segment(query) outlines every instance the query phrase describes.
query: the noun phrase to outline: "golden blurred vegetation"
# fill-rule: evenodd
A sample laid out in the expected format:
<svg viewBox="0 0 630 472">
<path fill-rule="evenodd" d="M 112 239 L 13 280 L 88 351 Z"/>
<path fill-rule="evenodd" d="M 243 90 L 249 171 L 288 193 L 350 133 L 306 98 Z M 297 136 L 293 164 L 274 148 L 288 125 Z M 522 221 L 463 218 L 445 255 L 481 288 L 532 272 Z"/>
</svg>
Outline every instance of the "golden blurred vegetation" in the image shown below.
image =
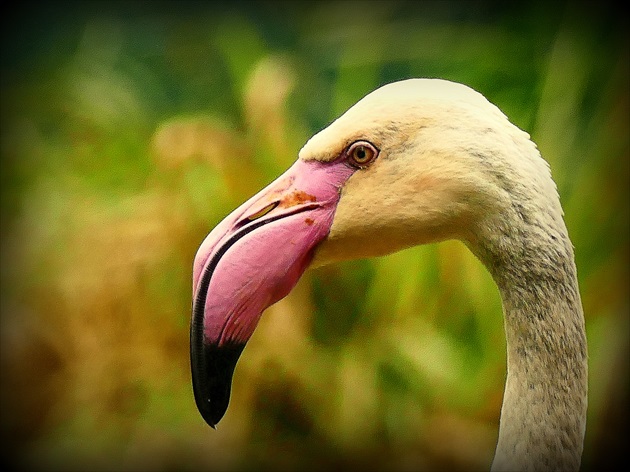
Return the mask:
<svg viewBox="0 0 630 472">
<path fill-rule="evenodd" d="M 290 166 L 303 142 L 368 92 L 386 82 L 409 77 L 440 77 L 468 84 L 483 93 L 534 138 L 555 175 L 575 249 L 589 339 L 590 393 L 584 471 L 624 458 L 628 437 L 629 46 L 627 14 L 611 2 L 361 2 L 153 3 L 25 2 L 2 14 L 1 193 L 2 224 L 1 417 L 3 463 L 27 470 L 488 470 L 494 450 L 505 375 L 505 345 L 499 295 L 489 275 L 476 259 L 456 241 L 420 247 L 379 259 L 340 264 L 307 272 L 293 293 L 267 311 L 237 366 L 230 408 L 215 432 L 198 415 L 191 392 L 188 351 L 192 259 L 202 239 L 227 213 Z"/>
</svg>

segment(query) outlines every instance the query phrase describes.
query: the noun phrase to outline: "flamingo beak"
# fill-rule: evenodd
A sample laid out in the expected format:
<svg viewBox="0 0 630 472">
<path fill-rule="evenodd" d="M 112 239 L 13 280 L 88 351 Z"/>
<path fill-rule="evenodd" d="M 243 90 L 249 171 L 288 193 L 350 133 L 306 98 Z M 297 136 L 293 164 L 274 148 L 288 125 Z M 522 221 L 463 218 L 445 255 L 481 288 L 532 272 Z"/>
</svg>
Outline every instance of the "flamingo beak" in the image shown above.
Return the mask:
<svg viewBox="0 0 630 472">
<path fill-rule="evenodd" d="M 328 235 L 340 195 L 341 187 L 355 170 L 343 162 L 322 163 L 314 160 L 299 160 L 276 180 L 233 212 L 214 228 L 201 245 L 195 258 L 193 270 L 193 302 L 190 338 L 192 379 L 195 401 L 204 420 L 213 428 L 223 416 L 228 408 L 233 373 L 239 357 L 265 309 L 286 296 L 295 285 L 312 260 L 315 247 Z"/>
</svg>

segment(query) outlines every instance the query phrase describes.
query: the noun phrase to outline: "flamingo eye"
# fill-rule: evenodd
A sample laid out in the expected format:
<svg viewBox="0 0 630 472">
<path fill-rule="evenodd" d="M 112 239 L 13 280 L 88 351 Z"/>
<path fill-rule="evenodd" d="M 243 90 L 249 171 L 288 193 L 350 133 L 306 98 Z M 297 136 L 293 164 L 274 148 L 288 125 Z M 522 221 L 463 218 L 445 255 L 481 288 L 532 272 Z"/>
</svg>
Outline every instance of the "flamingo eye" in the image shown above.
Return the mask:
<svg viewBox="0 0 630 472">
<path fill-rule="evenodd" d="M 378 156 L 379 150 L 374 145 L 367 141 L 356 141 L 349 146 L 346 153 L 350 164 L 359 168 L 365 168 Z"/>
</svg>

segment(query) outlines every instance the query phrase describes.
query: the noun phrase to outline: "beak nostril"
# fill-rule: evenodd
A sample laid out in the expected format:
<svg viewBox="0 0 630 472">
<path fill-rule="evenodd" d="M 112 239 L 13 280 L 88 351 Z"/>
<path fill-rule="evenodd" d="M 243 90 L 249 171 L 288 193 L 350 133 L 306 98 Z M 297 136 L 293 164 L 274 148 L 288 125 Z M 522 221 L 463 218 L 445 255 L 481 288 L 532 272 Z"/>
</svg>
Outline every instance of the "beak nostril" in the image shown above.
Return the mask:
<svg viewBox="0 0 630 472">
<path fill-rule="evenodd" d="M 275 208 L 278 206 L 279 202 L 278 201 L 274 202 L 273 202 L 257 212 L 245 218 L 249 222 L 256 220 L 264 216 L 270 212 Z"/>
</svg>

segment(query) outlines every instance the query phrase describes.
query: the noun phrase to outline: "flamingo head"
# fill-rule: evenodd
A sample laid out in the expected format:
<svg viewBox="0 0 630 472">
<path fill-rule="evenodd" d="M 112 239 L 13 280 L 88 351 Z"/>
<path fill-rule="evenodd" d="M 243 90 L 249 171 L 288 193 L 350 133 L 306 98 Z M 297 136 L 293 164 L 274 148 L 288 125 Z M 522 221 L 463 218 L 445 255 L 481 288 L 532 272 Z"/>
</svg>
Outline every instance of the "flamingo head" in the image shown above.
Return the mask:
<svg viewBox="0 0 630 472">
<path fill-rule="evenodd" d="M 415 245 L 452 238 L 473 241 L 483 232 L 483 221 L 500 212 L 506 185 L 503 168 L 510 166 L 510 175 L 527 174 L 527 162 L 515 165 L 504 159 L 501 149 L 532 145 L 526 134 L 509 123 L 503 114 L 480 94 L 463 85 L 437 79 L 412 79 L 386 85 L 366 96 L 328 127 L 311 138 L 302 149 L 296 162 L 279 178 L 234 211 L 213 229 L 200 246 L 193 266 L 193 310 L 191 326 L 191 357 L 193 388 L 198 409 L 208 424 L 214 427 L 227 410 L 235 364 L 265 309 L 288 294 L 309 265 L 320 265 L 340 260 L 382 255 Z"/>
</svg>

